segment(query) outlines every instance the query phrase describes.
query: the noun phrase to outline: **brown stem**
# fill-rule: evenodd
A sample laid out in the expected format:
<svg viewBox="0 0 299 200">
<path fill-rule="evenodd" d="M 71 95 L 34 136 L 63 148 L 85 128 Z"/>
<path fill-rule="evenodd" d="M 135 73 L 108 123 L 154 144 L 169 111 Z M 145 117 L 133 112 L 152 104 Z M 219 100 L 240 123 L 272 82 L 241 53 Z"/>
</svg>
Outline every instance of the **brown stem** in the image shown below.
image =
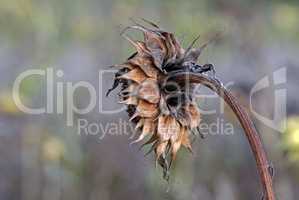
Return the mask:
<svg viewBox="0 0 299 200">
<path fill-rule="evenodd" d="M 216 79 L 210 77 L 203 74 L 199 74 L 187 72 L 177 72 L 170 75 L 169 78 L 179 82 L 180 81 L 187 81 L 191 83 L 197 83 L 202 84 L 214 91 L 221 97 L 225 100 L 225 101 L 231 108 L 237 117 L 239 121 L 243 128 L 255 158 L 260 177 L 261 181 L 265 194 L 266 200 L 275 200 L 275 197 L 273 189 L 272 177 L 270 173 L 270 168 L 269 163 L 267 159 L 265 151 L 261 142 L 261 140 L 251 119 L 246 111 L 243 106 L 240 105 L 236 99 L 223 85 L 223 84 Z"/>
</svg>

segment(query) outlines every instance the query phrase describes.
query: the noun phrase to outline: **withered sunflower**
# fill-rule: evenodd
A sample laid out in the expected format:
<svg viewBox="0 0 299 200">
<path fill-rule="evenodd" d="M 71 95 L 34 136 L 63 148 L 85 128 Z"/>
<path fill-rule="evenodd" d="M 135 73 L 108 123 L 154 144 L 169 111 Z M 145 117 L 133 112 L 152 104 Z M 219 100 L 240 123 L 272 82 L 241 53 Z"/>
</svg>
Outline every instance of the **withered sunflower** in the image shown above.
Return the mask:
<svg viewBox="0 0 299 200">
<path fill-rule="evenodd" d="M 122 35 L 136 48 L 136 52 L 127 59 L 123 64 L 115 65 L 112 67 L 118 67 L 119 71 L 115 75 L 115 80 L 113 86 L 107 93 L 108 94 L 119 85 L 121 85 L 120 98 L 120 103 L 127 105 L 127 110 L 131 121 L 136 124 L 136 129 L 140 129 L 140 135 L 133 143 L 141 142 L 146 136 L 150 135 L 150 139 L 141 146 L 151 144 L 150 152 L 154 150 L 156 157 L 156 161 L 163 169 L 164 178 L 168 179 L 170 166 L 175 159 L 177 153 L 181 146 L 186 148 L 192 153 L 191 143 L 189 136 L 192 130 L 198 127 L 201 119 L 199 110 L 195 102 L 193 93 L 194 85 L 186 81 L 178 83 L 175 79 L 168 79 L 168 74 L 179 71 L 187 71 L 201 73 L 213 70 L 213 65 L 207 64 L 201 66 L 196 63 L 201 52 L 211 40 L 206 43 L 199 48 L 193 48 L 194 43 L 198 38 L 195 39 L 188 48 L 183 49 L 178 41 L 173 34 L 162 30 L 155 24 L 151 22 L 144 21 L 151 25 L 151 28 L 138 24 L 128 27 L 124 30 Z M 135 41 L 123 33 L 129 29 L 140 30 L 144 36 L 144 41 Z"/>
</svg>

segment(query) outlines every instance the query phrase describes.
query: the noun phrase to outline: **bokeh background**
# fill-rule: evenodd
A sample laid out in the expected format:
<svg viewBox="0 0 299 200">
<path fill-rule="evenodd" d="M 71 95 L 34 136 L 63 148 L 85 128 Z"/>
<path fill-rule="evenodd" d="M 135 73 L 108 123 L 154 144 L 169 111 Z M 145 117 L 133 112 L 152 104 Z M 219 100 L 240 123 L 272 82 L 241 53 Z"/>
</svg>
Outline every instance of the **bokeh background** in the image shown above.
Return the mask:
<svg viewBox="0 0 299 200">
<path fill-rule="evenodd" d="M 97 199 L 101 200 L 128 199 L 165 199 L 244 200 L 261 199 L 262 193 L 256 167 L 251 151 L 241 128 L 231 111 L 226 107 L 223 119 L 234 125 L 234 135 L 208 134 L 206 139 L 196 139 L 193 145 L 194 155 L 182 149 L 171 172 L 171 178 L 169 184 L 161 178 L 161 169 L 154 166 L 154 157 L 150 155 L 144 158 L 144 151 L 139 151 L 137 146 L 129 146 L 130 133 L 108 134 L 101 140 L 98 135 L 79 134 L 76 124 L 72 127 L 67 127 L 65 114 L 55 114 L 31 115 L 20 112 L 13 101 L 11 93 L 13 84 L 17 76 L 25 70 L 53 68 L 63 70 L 64 76 L 55 80 L 64 83 L 69 82 L 87 81 L 98 87 L 108 89 L 112 83 L 112 75 L 107 75 L 99 80 L 98 71 L 112 64 L 120 63 L 132 53 L 133 49 L 120 35 L 121 30 L 132 23 L 129 18 L 145 18 L 156 22 L 164 29 L 174 32 L 184 46 L 188 45 L 196 35 L 201 34 L 199 45 L 217 31 L 222 31 L 222 38 L 209 46 L 202 55 L 200 63 L 213 63 L 216 67 L 218 77 L 225 83 L 233 81 L 232 91 L 244 105 L 248 106 L 249 92 L 256 82 L 266 76 L 271 76 L 274 70 L 284 67 L 287 71 L 287 83 L 278 87 L 287 89 L 287 128 L 281 133 L 253 118 L 260 133 L 269 158 L 275 168 L 274 184 L 277 197 L 284 200 L 294 200 L 299 198 L 299 102 L 298 98 L 299 74 L 299 2 L 295 0 L 280 1 L 276 0 L 260 1 L 231 0 L 227 1 L 221 0 L 212 1 L 204 0 L 178 1 L 94 0 L 0 0 L 0 199 L 19 200 Z M 45 81 L 39 77 L 25 80 L 21 87 L 22 100 L 28 105 L 38 107 L 45 104 L 46 94 Z M 254 106 L 259 113 L 270 118 L 273 116 L 274 88 L 267 88 L 254 97 Z M 128 120 L 125 112 L 114 114 L 102 114 L 96 109 L 83 116 L 76 115 L 75 120 L 81 118 L 104 125 Z M 108 99 L 98 92 L 98 100 L 108 109 L 118 108 L 116 92 Z M 83 89 L 77 91 L 74 97 L 76 104 L 84 107 L 89 101 L 88 93 Z M 218 107 L 218 100 L 202 99 L 200 106 L 209 108 Z M 212 123 L 220 117 L 217 113 L 213 115 L 203 115 L 203 123 Z"/>
</svg>

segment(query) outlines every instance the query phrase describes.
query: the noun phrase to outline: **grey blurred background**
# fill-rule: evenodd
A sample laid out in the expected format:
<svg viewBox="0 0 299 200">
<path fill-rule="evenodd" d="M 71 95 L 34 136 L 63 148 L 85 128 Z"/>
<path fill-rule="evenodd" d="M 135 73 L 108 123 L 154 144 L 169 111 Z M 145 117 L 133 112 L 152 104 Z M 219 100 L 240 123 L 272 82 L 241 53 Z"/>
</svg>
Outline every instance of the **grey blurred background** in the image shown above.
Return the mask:
<svg viewBox="0 0 299 200">
<path fill-rule="evenodd" d="M 287 68 L 287 82 L 279 88 L 287 88 L 287 128 L 281 133 L 253 118 L 260 133 L 269 158 L 275 168 L 274 184 L 278 199 L 289 200 L 299 199 L 299 103 L 298 99 L 299 69 L 299 2 L 294 0 L 281 1 L 275 0 L 264 1 L 224 0 L 159 1 L 113 0 L 0 0 L 0 199 L 42 200 L 75 199 L 101 200 L 128 199 L 163 199 L 244 200 L 261 199 L 262 193 L 254 159 L 239 124 L 231 111 L 225 107 L 223 121 L 233 124 L 234 130 L 233 135 L 215 134 L 208 134 L 206 139 L 196 139 L 193 145 L 194 155 L 189 154 L 185 149 L 180 150 L 178 157 L 172 170 L 169 184 L 162 179 L 160 167 L 155 168 L 153 154 L 144 158 L 144 150 L 139 151 L 137 146 L 129 146 L 130 132 L 115 134 L 108 134 L 100 140 L 98 135 L 78 134 L 78 128 L 75 122 L 73 127 L 67 127 L 65 114 L 53 114 L 31 115 L 21 112 L 14 104 L 11 93 L 14 81 L 20 73 L 29 69 L 45 69 L 50 67 L 64 72 L 64 77 L 54 79 L 63 83 L 85 81 L 105 90 L 112 84 L 112 75 L 108 74 L 99 80 L 98 72 L 110 65 L 123 62 L 134 50 L 120 35 L 120 31 L 131 23 L 130 18 L 145 18 L 156 22 L 164 29 L 175 33 L 185 47 L 200 33 L 199 44 L 205 42 L 208 37 L 217 31 L 222 31 L 221 39 L 209 46 L 202 55 L 200 63 L 212 63 L 216 66 L 217 76 L 225 83 L 233 81 L 232 91 L 244 105 L 248 106 L 250 89 L 261 79 L 266 76 L 271 76 L 276 69 Z M 45 106 L 46 88 L 44 80 L 40 78 L 25 79 L 21 86 L 22 100 L 33 107 Z M 274 87 L 259 92 L 253 99 L 254 106 L 258 113 L 264 116 L 272 117 L 275 100 L 273 96 Z M 80 118 L 87 119 L 89 123 L 107 124 L 128 122 L 127 113 L 109 114 L 100 113 L 95 109 L 86 115 L 76 115 L 74 121 Z M 98 99 L 105 109 L 118 108 L 116 92 L 107 99 L 97 90 Z M 85 89 L 78 89 L 74 96 L 75 104 L 84 107 L 90 99 Z M 218 100 L 201 99 L 200 106 L 204 108 L 218 107 Z M 219 117 L 218 113 L 213 115 L 203 115 L 203 123 L 211 124 Z"/>
</svg>

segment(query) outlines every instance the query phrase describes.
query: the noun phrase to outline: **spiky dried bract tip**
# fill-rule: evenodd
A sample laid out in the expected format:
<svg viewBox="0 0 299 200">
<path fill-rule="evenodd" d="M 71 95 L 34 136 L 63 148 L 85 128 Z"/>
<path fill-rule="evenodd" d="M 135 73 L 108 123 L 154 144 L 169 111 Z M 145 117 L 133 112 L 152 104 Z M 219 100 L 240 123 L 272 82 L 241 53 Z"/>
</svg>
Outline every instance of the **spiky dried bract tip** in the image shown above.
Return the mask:
<svg viewBox="0 0 299 200">
<path fill-rule="evenodd" d="M 169 169 L 176 157 L 177 153 L 181 146 L 185 147 L 192 152 L 189 135 L 192 130 L 198 127 L 200 120 L 200 114 L 192 94 L 192 85 L 188 84 L 179 84 L 174 80 L 166 80 L 167 74 L 178 69 L 182 69 L 190 63 L 196 63 L 198 57 L 204 47 L 196 49 L 191 46 L 184 50 L 172 33 L 163 31 L 156 25 L 151 24 L 153 28 L 152 29 L 137 24 L 137 25 L 128 27 L 122 34 L 136 49 L 136 53 L 129 57 L 127 61 L 120 65 L 114 65 L 120 69 L 115 76 L 115 82 L 112 89 L 116 88 L 120 84 L 122 85 L 119 95 L 121 99 L 120 103 L 128 105 L 128 111 L 130 120 L 136 123 L 136 129 L 140 130 L 140 135 L 133 143 L 137 143 L 149 136 L 149 140 L 145 142 L 142 146 L 149 144 L 152 145 L 151 150 L 155 152 L 156 158 L 156 162 L 163 168 L 165 180 L 169 178 Z M 130 29 L 140 30 L 144 36 L 144 41 L 136 41 L 125 35 L 124 32 Z"/>
</svg>

